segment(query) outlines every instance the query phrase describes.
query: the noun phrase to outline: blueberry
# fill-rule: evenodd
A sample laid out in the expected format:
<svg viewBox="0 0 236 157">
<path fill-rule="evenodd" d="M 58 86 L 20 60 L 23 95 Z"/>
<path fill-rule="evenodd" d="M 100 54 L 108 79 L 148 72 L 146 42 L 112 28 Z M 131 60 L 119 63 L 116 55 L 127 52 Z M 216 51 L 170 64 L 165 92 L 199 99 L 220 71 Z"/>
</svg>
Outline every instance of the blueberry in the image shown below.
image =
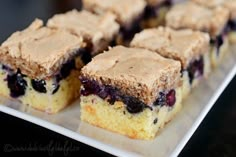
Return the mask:
<svg viewBox="0 0 236 157">
<path fill-rule="evenodd" d="M 100 98 L 105 99 L 108 95 L 108 93 L 105 87 L 104 86 L 99 88 L 101 89 L 100 90 L 97 94 Z"/>
<path fill-rule="evenodd" d="M 156 106 L 161 106 L 161 107 L 165 105 L 168 106 L 172 107 L 175 103 L 176 99 L 175 94 L 175 90 L 171 89 L 173 90 L 170 90 L 166 95 L 164 92 L 160 92 L 159 95 L 159 96 L 156 100 L 153 105 Z"/>
<path fill-rule="evenodd" d="M 106 91 L 104 87 L 100 86 L 96 81 L 87 79 L 85 78 L 80 78 L 81 82 L 83 86 L 83 89 L 81 90 L 81 94 L 85 96 L 87 96 L 91 94 L 95 94 L 99 96 L 104 99 L 106 95 Z"/>
<path fill-rule="evenodd" d="M 115 37 L 112 41 L 111 40 L 109 45 L 112 47 L 116 46 L 116 40 Z M 107 50 L 108 50 L 108 49 L 107 48 Z"/>
<path fill-rule="evenodd" d="M 126 96 L 128 97 L 124 97 L 123 100 L 126 105 L 126 107 L 129 113 L 138 113 L 143 111 L 146 105 L 141 101 L 134 97 Z"/>
<path fill-rule="evenodd" d="M 94 91 L 93 87 L 94 88 L 91 81 L 85 78 L 80 78 L 80 80 L 83 86 L 83 89 L 81 91 L 81 95 L 86 96 L 87 96 L 94 93 L 93 91 Z"/>
<path fill-rule="evenodd" d="M 143 19 L 143 15 L 140 15 L 140 16 L 136 18 L 130 27 L 121 27 L 120 29 L 120 33 L 121 31 L 124 40 L 127 41 L 128 41 L 133 38 L 134 34 L 141 31 L 141 29 L 142 29 L 140 24 L 142 19 Z"/>
<path fill-rule="evenodd" d="M 73 60 L 75 59 L 71 60 L 64 64 L 63 65 L 60 71 L 60 79 L 63 79 L 67 77 L 67 75 L 68 77 L 72 69 L 75 69 L 75 60 Z"/>
<path fill-rule="evenodd" d="M 114 104 L 116 100 L 114 97 L 110 96 L 108 100 L 107 100 L 111 105 L 115 105 Z"/>
<path fill-rule="evenodd" d="M 174 0 L 166 0 L 163 5 L 164 5 L 168 7 L 172 7 L 170 6 L 174 3 L 172 1 Z"/>
<path fill-rule="evenodd" d="M 83 88 L 81 91 L 81 95 L 86 96 L 91 95 L 89 94 L 94 94 L 98 96 L 103 99 L 106 99 L 107 97 L 107 101 L 112 105 L 116 102 L 114 101 L 121 101 L 125 103 L 126 105 L 127 110 L 131 113 L 137 113 L 143 111 L 146 105 L 142 102 L 137 99 L 137 98 L 130 96 L 123 96 L 119 90 L 111 86 L 107 85 L 101 85 L 97 82 L 93 80 L 91 80 L 84 78 L 80 78 Z"/>
<path fill-rule="evenodd" d="M 8 72 L 13 72 L 13 70 L 9 67 L 5 65 L 2 65 L 2 69 Z"/>
<path fill-rule="evenodd" d="M 210 44 L 214 45 L 216 41 L 215 39 L 210 39 Z"/>
<path fill-rule="evenodd" d="M 55 85 L 53 86 L 55 86 L 53 92 L 52 90 L 52 94 L 54 94 L 59 90 L 60 86 L 58 83 Z"/>
<path fill-rule="evenodd" d="M 10 74 L 12 75 L 8 74 L 7 77 L 7 83 L 8 87 L 10 90 L 10 96 L 15 98 L 21 96 L 25 94 L 25 89 L 26 91 L 27 84 L 26 80 L 23 79 L 24 75 L 21 74 L 19 70 L 14 74 Z"/>
<path fill-rule="evenodd" d="M 86 64 L 90 62 L 92 58 L 91 53 L 92 50 L 89 48 L 81 48 L 78 53 L 79 53 L 80 56 L 82 61 L 83 61 L 84 64 Z"/>
<path fill-rule="evenodd" d="M 215 42 L 217 50 L 217 55 L 219 55 L 219 50 L 222 45 L 223 45 L 223 40 L 224 42 L 223 37 L 223 35 L 220 35 L 216 37 L 216 44 Z"/>
<path fill-rule="evenodd" d="M 158 118 L 155 118 L 153 122 L 153 124 L 156 124 L 158 122 Z"/>
<path fill-rule="evenodd" d="M 154 106 L 156 106 L 160 105 L 161 107 L 165 105 L 166 103 L 166 97 L 165 93 L 161 92 L 160 91 L 159 96 L 154 103 Z"/>
<path fill-rule="evenodd" d="M 235 21 L 231 20 L 230 20 L 228 24 L 231 30 L 234 31 L 236 30 L 236 19 Z"/>
<path fill-rule="evenodd" d="M 61 68 L 60 73 L 55 76 L 56 77 L 56 81 L 59 83 L 62 79 L 64 79 L 69 76 L 72 69 L 75 69 L 75 60 L 74 59 L 67 62 L 68 63 L 63 64 Z"/>
<path fill-rule="evenodd" d="M 91 88 L 93 88 L 93 92 L 94 94 L 98 94 L 102 89 L 102 85 L 101 87 L 100 84 L 97 82 L 93 80 L 91 82 Z"/>
<path fill-rule="evenodd" d="M 80 81 L 82 84 L 87 84 L 85 83 L 89 82 L 89 80 L 83 77 L 79 77 Z"/>
<path fill-rule="evenodd" d="M 224 41 L 223 36 L 225 33 L 222 33 L 215 38 L 216 39 L 211 39 L 210 42 L 211 44 L 215 45 L 216 49 L 217 56 L 218 54 L 219 56 L 220 48 L 223 44 Z M 224 30 L 227 31 L 227 29 Z"/>
<path fill-rule="evenodd" d="M 80 95 L 87 96 L 91 94 L 88 90 L 83 89 L 83 91 L 82 89 L 80 93 L 82 94 Z"/>
<path fill-rule="evenodd" d="M 33 79 L 31 81 L 32 86 L 34 89 L 35 90 L 41 93 L 46 93 L 47 91 L 45 86 L 46 84 L 45 80 L 41 80 Z"/>
<path fill-rule="evenodd" d="M 58 74 L 54 77 L 56 78 L 56 82 L 59 83 L 62 79 L 61 75 L 59 74 Z"/>
<path fill-rule="evenodd" d="M 175 104 L 176 100 L 176 95 L 175 97 L 176 94 L 175 89 L 174 91 L 173 89 L 169 91 L 166 96 L 166 105 L 171 107 Z"/>
<path fill-rule="evenodd" d="M 199 60 L 195 60 L 194 62 L 190 63 L 189 67 L 187 69 L 189 77 L 190 85 L 194 79 L 195 78 L 196 78 L 203 75 L 204 71 L 204 63 L 202 55 Z"/>
<path fill-rule="evenodd" d="M 156 8 L 151 6 L 146 6 L 144 13 L 144 18 L 149 18 L 158 16 L 157 15 Z"/>
</svg>

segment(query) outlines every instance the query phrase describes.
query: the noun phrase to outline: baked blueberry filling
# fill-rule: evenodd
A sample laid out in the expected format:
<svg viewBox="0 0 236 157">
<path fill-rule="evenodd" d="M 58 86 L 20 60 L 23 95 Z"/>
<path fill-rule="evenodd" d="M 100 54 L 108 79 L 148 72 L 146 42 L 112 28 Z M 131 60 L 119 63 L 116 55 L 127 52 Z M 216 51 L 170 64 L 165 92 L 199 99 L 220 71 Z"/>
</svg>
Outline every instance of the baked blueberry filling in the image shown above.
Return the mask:
<svg viewBox="0 0 236 157">
<path fill-rule="evenodd" d="M 12 69 L 5 65 L 1 65 L 1 69 L 5 72 L 7 73 L 7 78 L 4 80 L 7 81 L 7 85 L 10 91 L 10 96 L 13 97 L 18 97 L 24 95 L 27 87 L 27 81 L 23 78 L 27 76 L 25 75 L 23 75 L 18 68 L 17 72 L 15 72 Z M 85 63 L 84 64 L 88 63 L 91 59 L 91 56 L 87 48 L 85 49 L 79 49 L 77 53 L 72 57 L 74 59 L 71 59 L 67 62 L 63 64 L 61 68 L 59 73 L 58 73 L 54 76 L 55 80 L 53 84 L 53 89 L 52 94 L 54 94 L 59 90 L 60 86 L 60 81 L 66 78 L 70 75 L 70 73 L 72 70 L 77 68 L 75 64 L 75 57 L 80 56 L 81 60 Z M 31 79 L 31 84 L 34 90 L 40 93 L 47 93 L 46 82 L 44 79 Z"/>
<path fill-rule="evenodd" d="M 91 46 L 89 47 L 79 49 L 76 55 L 76 56 L 80 56 L 81 59 L 84 64 L 86 64 L 91 61 L 92 57 L 91 55 L 92 47 Z"/>
<path fill-rule="evenodd" d="M 23 75 L 18 68 L 17 72 L 15 72 L 8 67 L 4 65 L 2 66 L 2 70 L 3 70 L 7 72 L 7 78 L 4 80 L 7 81 L 7 84 L 10 91 L 10 96 L 13 97 L 18 97 L 24 95 L 26 90 L 27 84 L 26 80 L 23 78 L 27 76 L 25 75 Z M 52 94 L 55 94 L 58 90 L 60 86 L 59 83 L 62 79 L 64 79 L 69 76 L 70 73 L 72 69 L 75 69 L 75 61 L 74 59 L 68 62 L 63 65 L 60 71 L 60 73 L 55 76 L 56 80 L 54 84 L 54 86 L 55 86 L 53 91 Z M 40 93 L 47 93 L 46 85 L 46 81 L 42 79 L 41 80 L 37 79 L 31 79 L 31 84 L 34 90 Z"/>
<path fill-rule="evenodd" d="M 3 70 L 9 72 L 7 73 L 12 73 L 14 71 L 12 69 L 5 65 L 2 65 L 2 68 Z"/>
<path fill-rule="evenodd" d="M 197 78 L 203 76 L 204 70 L 204 62 L 203 57 L 202 55 L 199 59 L 195 60 L 189 64 L 188 68 L 187 69 L 189 77 L 189 81 L 191 85 L 193 81 L 196 77 Z"/>
<path fill-rule="evenodd" d="M 224 41 L 224 35 L 222 34 L 217 36 L 216 37 L 215 39 L 211 39 L 210 42 L 210 43 L 216 47 L 216 52 L 219 57 L 220 49 L 220 47 L 223 45 Z"/>
<path fill-rule="evenodd" d="M 22 75 L 20 71 L 21 70 L 17 70 L 17 72 L 15 73 L 9 73 L 7 76 L 7 85 L 10 91 L 10 96 L 15 98 L 21 96 L 25 94 L 26 86 L 27 88 L 27 83 L 25 79 L 24 80 L 25 75 Z"/>
<path fill-rule="evenodd" d="M 138 113 L 143 111 L 146 105 L 141 101 L 134 97 L 128 96 L 122 96 L 121 99 L 127 106 L 126 107 L 129 113 Z"/>
<path fill-rule="evenodd" d="M 231 32 L 232 31 L 236 31 L 236 19 L 234 20 L 229 20 L 228 25 L 228 26 Z"/>
<path fill-rule="evenodd" d="M 153 124 L 155 124 L 159 121 L 158 120 L 156 117 L 153 122 Z"/>
<path fill-rule="evenodd" d="M 227 35 L 230 30 L 231 32 L 231 29 L 229 25 L 230 24 L 226 25 L 223 29 L 221 33 L 214 38 L 211 38 L 210 40 L 210 44 L 214 46 L 215 48 L 216 46 L 216 51 L 218 57 L 219 55 L 221 46 L 224 44 L 224 40 Z"/>
<path fill-rule="evenodd" d="M 97 81 L 86 79 L 88 78 L 80 78 L 83 87 L 81 90 L 81 95 L 86 96 L 93 94 L 98 96 L 103 99 L 107 100 L 111 105 L 113 105 L 115 101 L 122 101 L 126 106 L 127 111 L 130 113 L 138 113 L 142 112 L 145 108 L 148 108 L 152 110 L 152 107 L 149 106 L 135 97 L 123 94 L 120 90 L 116 88 L 109 85 L 100 85 Z M 156 106 L 161 106 L 161 107 L 165 105 L 171 107 L 175 104 L 176 99 L 175 90 L 174 91 L 173 89 L 168 92 L 161 92 L 160 91 L 159 96 L 153 105 Z"/>
<path fill-rule="evenodd" d="M 53 88 L 52 94 L 54 94 L 59 90 L 60 86 L 59 82 L 55 82 L 53 85 L 54 89 Z"/>
<path fill-rule="evenodd" d="M 145 19 L 154 18 L 158 16 L 158 10 L 162 7 L 171 7 L 172 3 L 172 0 L 167 0 L 162 3 L 158 5 L 154 6 L 149 6 L 151 5 L 146 6 L 144 14 L 144 17 Z"/>
<path fill-rule="evenodd" d="M 172 106 L 175 104 L 176 100 L 176 95 L 175 90 L 171 89 L 173 90 L 171 90 L 168 92 L 167 93 L 163 92 L 159 92 L 159 96 L 154 103 L 154 106 L 161 106 L 161 107 L 165 105 L 170 107 L 174 107 Z"/>
<path fill-rule="evenodd" d="M 56 75 L 57 80 L 58 82 L 63 79 L 67 78 L 69 76 L 72 69 L 75 69 L 75 60 L 73 59 L 69 61 L 62 65 L 62 67 L 59 74 Z"/>
<path fill-rule="evenodd" d="M 130 26 L 123 26 L 120 28 L 120 32 L 124 41 L 130 41 L 134 36 L 134 35 L 142 30 L 141 24 L 142 18 L 143 20 L 143 15 L 141 15 L 135 19 Z"/>
<path fill-rule="evenodd" d="M 32 86 L 34 89 L 35 90 L 41 93 L 46 93 L 47 91 L 45 86 L 46 84 L 45 80 L 32 79 L 31 82 Z"/>
</svg>

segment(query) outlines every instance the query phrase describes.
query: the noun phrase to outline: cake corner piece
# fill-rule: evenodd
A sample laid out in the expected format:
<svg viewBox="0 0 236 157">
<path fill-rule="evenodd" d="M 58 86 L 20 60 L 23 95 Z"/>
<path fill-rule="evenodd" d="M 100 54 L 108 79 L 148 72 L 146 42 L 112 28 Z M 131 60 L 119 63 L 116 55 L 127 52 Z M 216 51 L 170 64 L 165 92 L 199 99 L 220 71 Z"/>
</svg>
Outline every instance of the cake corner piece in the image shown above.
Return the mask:
<svg viewBox="0 0 236 157">
<path fill-rule="evenodd" d="M 62 14 L 57 14 L 48 20 L 47 25 L 49 27 L 55 29 L 59 29 L 68 31 L 78 36 L 82 36 L 86 44 L 86 48 L 91 54 L 91 56 L 94 56 L 103 51 L 114 41 L 117 35 L 119 30 L 119 26 L 117 22 L 115 20 L 115 16 L 112 14 L 108 12 L 103 15 L 98 15 L 85 10 L 80 11 L 76 11 L 75 9 Z"/>
<path fill-rule="evenodd" d="M 42 21 L 36 19 L 29 27 L 23 30 L 12 34 L 0 47 L 0 81 L 0 94 L 9 98 L 19 101 L 36 109 L 49 113 L 56 113 L 68 105 L 78 97 L 80 92 L 80 82 L 78 78 L 81 68 L 84 64 L 82 59 L 85 54 L 82 50 L 84 45 L 82 38 L 74 35 L 66 31 L 60 30 L 54 30 L 47 27 L 44 27 Z"/>
<path fill-rule="evenodd" d="M 229 46 L 228 34 L 227 27 L 230 16 L 230 14 L 229 10 L 222 6 L 217 6 L 213 8 L 208 8 L 208 7 L 189 1 L 191 2 L 184 2 L 177 4 L 171 8 L 166 17 L 166 25 L 175 29 L 179 29 L 188 28 L 209 33 L 211 38 L 211 63 L 213 68 L 215 68 L 221 61 L 225 54 L 228 50 Z"/>
</svg>

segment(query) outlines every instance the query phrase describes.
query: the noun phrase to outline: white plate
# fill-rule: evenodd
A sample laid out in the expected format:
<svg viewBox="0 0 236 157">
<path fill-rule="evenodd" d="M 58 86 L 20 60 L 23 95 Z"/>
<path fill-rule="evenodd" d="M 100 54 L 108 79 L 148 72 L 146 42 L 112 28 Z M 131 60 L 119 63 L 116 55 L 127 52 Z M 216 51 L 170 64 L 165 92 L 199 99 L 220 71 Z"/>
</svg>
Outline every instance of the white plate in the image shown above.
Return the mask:
<svg viewBox="0 0 236 157">
<path fill-rule="evenodd" d="M 154 156 L 177 156 L 197 128 L 212 106 L 236 73 L 236 52 L 231 52 L 226 55 L 221 65 L 211 73 L 210 77 L 202 82 L 184 102 L 183 110 L 173 119 L 155 139 L 150 141 L 134 140 L 90 125 L 80 121 L 80 109 L 78 101 L 73 105 L 56 115 L 48 115 L 39 111 L 37 111 L 21 104 L 12 102 L 3 98 L 0 99 L 3 105 L 0 105 L 0 111 L 4 112 L 39 125 L 89 145 L 118 156 Z"/>
</svg>

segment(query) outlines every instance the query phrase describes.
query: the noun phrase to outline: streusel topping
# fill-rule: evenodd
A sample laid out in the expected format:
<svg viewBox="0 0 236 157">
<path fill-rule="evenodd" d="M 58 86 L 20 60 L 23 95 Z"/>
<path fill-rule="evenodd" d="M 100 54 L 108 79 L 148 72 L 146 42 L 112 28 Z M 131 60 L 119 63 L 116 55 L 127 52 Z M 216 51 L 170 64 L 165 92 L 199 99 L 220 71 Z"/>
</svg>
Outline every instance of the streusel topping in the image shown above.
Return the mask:
<svg viewBox="0 0 236 157">
<path fill-rule="evenodd" d="M 35 78 L 42 78 L 49 77 L 58 71 L 64 63 L 74 55 L 80 48 L 84 46 L 82 37 L 77 36 L 70 33 L 66 31 L 58 30 L 54 30 L 43 26 L 43 22 L 37 18 L 29 27 L 22 31 L 15 32 L 1 45 L 0 50 L 0 63 L 7 65 L 15 70 L 20 69 L 22 73 L 30 77 Z"/>
<path fill-rule="evenodd" d="M 188 28 L 195 30 L 199 30 L 202 31 L 207 32 L 212 36 L 210 37 L 214 37 L 220 34 L 224 28 L 228 21 L 229 17 L 229 13 L 228 9 L 221 7 L 217 7 L 212 9 L 202 6 L 192 2 L 182 2 L 184 3 L 180 3 L 173 6 L 166 16 L 166 25 L 173 28 L 177 29 Z"/>
<path fill-rule="evenodd" d="M 117 20 L 120 24 L 124 26 L 129 25 L 131 24 L 133 20 L 134 20 L 143 13 L 146 6 L 146 1 L 144 0 L 83 0 L 83 2 L 84 8 L 99 14 L 103 14 L 107 12 L 110 12 L 116 15 Z"/>
<path fill-rule="evenodd" d="M 135 35 L 135 36 L 131 44 L 132 47 L 136 47 L 148 49 L 156 52 L 161 55 L 165 57 L 174 59 L 179 60 L 181 61 L 183 69 L 186 69 L 191 61 L 195 59 L 201 55 L 209 52 L 209 43 L 210 39 L 208 34 L 197 31 L 193 31 L 189 29 L 178 30 L 174 30 L 167 27 L 158 27 L 160 28 L 147 29 Z"/>
<path fill-rule="evenodd" d="M 167 59 L 161 56 L 154 52 L 148 50 L 137 48 L 128 48 L 121 46 L 116 46 L 108 51 L 98 55 L 89 63 L 82 69 L 82 76 L 91 79 L 98 81 L 102 84 L 111 85 L 118 88 L 123 92 L 127 94 L 138 98 L 147 104 L 151 104 L 155 100 L 158 93 L 163 90 L 175 88 L 179 86 L 181 65 L 180 62 L 171 59 Z"/>
</svg>

